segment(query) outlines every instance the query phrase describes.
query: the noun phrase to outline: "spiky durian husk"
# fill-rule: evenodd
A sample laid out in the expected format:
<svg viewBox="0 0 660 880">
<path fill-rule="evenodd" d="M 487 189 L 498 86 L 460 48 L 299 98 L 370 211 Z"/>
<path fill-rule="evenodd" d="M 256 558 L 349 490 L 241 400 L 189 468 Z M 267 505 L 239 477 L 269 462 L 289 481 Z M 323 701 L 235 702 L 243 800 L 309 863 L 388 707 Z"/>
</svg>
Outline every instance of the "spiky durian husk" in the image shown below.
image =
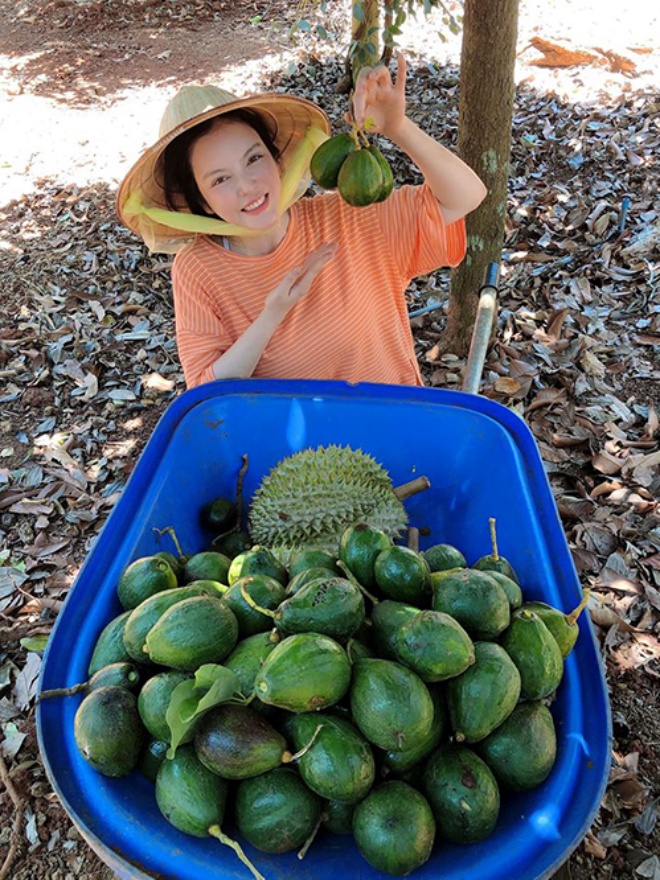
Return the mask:
<svg viewBox="0 0 660 880">
<path fill-rule="evenodd" d="M 407 524 L 407 516 L 402 503 L 396 496 L 388 472 L 369 455 L 360 450 L 331 445 L 303 450 L 282 460 L 264 478 L 254 494 L 249 512 L 249 531 L 253 541 L 277 551 L 280 559 L 296 548 L 314 546 L 337 554 L 340 537 L 348 526 L 361 522 L 382 530 L 394 538 L 400 537 Z"/>
</svg>

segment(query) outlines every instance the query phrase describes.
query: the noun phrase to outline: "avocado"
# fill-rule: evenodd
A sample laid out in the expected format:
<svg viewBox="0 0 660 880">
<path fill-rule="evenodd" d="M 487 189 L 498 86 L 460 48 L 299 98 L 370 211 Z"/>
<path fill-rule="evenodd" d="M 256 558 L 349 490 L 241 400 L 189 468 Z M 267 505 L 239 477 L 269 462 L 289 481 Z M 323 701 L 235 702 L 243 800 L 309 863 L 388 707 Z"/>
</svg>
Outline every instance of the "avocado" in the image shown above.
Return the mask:
<svg viewBox="0 0 660 880">
<path fill-rule="evenodd" d="M 428 736 L 433 725 L 434 707 L 427 685 L 413 672 L 399 663 L 378 658 L 358 660 L 353 666 L 353 681 L 350 692 L 350 704 L 353 721 L 368 741 L 382 749 L 404 750 L 414 748 Z"/>
<path fill-rule="evenodd" d="M 501 785 L 516 792 L 533 789 L 542 784 L 551 772 L 557 756 L 557 740 L 554 722 L 550 710 L 541 701 L 531 701 L 518 704 L 509 717 L 475 748 L 488 765 Z"/>
<path fill-rule="evenodd" d="M 328 573 L 307 583 L 280 605 L 275 617 L 277 627 L 284 633 L 289 634 L 304 632 L 314 632 L 324 634 L 341 642 L 352 636 L 358 631 L 365 619 L 365 603 L 361 590 L 348 579 L 334 576 Z"/>
<path fill-rule="evenodd" d="M 91 691 L 82 701 L 75 714 L 74 721 L 74 739 L 83 759 L 104 776 L 119 777 L 129 774 L 137 764 L 147 736 L 138 713 L 136 696 L 126 688 L 115 686 L 104 686 Z"/>
<path fill-rule="evenodd" d="M 546 603 L 539 601 L 526 602 L 523 607 L 537 614 L 550 631 L 557 642 L 564 659 L 569 655 L 576 643 L 579 633 L 578 618 L 587 604 L 590 592 L 586 589 L 582 600 L 572 612 L 565 614 L 558 609 Z"/>
<path fill-rule="evenodd" d="M 335 834 L 348 835 L 352 834 L 352 826 L 355 804 L 351 804 L 339 801 L 329 800 L 324 805 L 322 816 L 322 824 L 325 829 Z"/>
<path fill-rule="evenodd" d="M 387 199 L 391 193 L 394 186 L 394 178 L 390 164 L 380 150 L 372 143 L 367 149 L 371 155 L 375 158 L 380 168 L 382 176 L 382 183 L 380 192 L 376 199 L 376 202 L 381 202 Z"/>
<path fill-rule="evenodd" d="M 263 613 L 259 608 L 275 611 L 284 600 L 286 595 L 284 586 L 276 579 L 267 575 L 246 575 L 235 581 L 224 594 L 223 600 L 233 612 L 237 620 L 239 629 L 239 638 L 243 638 L 272 629 L 273 623 L 273 617 Z M 244 589 L 252 601 L 252 605 L 247 602 L 243 594 Z"/>
<path fill-rule="evenodd" d="M 351 665 L 347 653 L 338 642 L 325 635 L 316 633 L 299 633 L 284 638 L 266 658 L 255 678 L 254 693 L 263 702 L 293 712 L 304 712 L 324 708 L 338 702 L 348 691 L 351 678 Z"/>
<path fill-rule="evenodd" d="M 419 613 L 420 609 L 408 604 L 387 599 L 381 601 L 373 607 L 371 615 L 371 638 L 376 654 L 383 659 L 397 660 L 396 645 L 396 640 L 400 629 L 406 621 Z"/>
<path fill-rule="evenodd" d="M 383 763 L 385 768 L 398 778 L 404 778 L 408 771 L 417 766 L 421 766 L 422 762 L 435 750 L 446 737 L 449 731 L 448 715 L 444 693 L 440 687 L 428 687 L 433 702 L 434 710 L 432 725 L 428 735 L 415 746 L 405 750 L 387 750 L 383 757 Z"/>
<path fill-rule="evenodd" d="M 369 150 L 365 148 L 349 153 L 342 164 L 337 177 L 337 188 L 342 198 L 350 205 L 354 207 L 368 206 L 378 200 L 383 190 L 383 175 L 379 163 Z"/>
<path fill-rule="evenodd" d="M 468 569 L 458 569 L 438 572 L 431 574 L 433 597 L 432 605 L 433 609 L 450 615 L 458 621 L 473 639 L 486 640 L 495 640 L 509 625 L 511 614 L 509 600 L 503 588 L 485 572 Z"/>
<path fill-rule="evenodd" d="M 464 844 L 474 843 L 485 839 L 494 831 L 500 812 L 500 791 L 493 773 L 485 762 L 472 750 L 464 746 L 445 744 L 433 753 L 427 763 L 424 778 L 423 789 L 437 822 L 438 836 L 453 843 Z"/>
<path fill-rule="evenodd" d="M 193 671 L 205 663 L 219 663 L 233 650 L 238 638 L 238 623 L 231 609 L 219 598 L 208 596 L 196 596 L 179 602 L 167 610 L 148 632 L 145 642 L 145 652 L 154 663 L 187 671 Z"/>
<path fill-rule="evenodd" d="M 162 763 L 166 759 L 169 743 L 167 742 L 154 739 L 150 739 L 142 751 L 136 769 L 151 782 L 155 784 L 158 772 Z"/>
<path fill-rule="evenodd" d="M 212 826 L 221 825 L 224 818 L 228 788 L 228 783 L 202 765 L 190 744 L 177 748 L 174 758 L 168 758 L 163 761 L 157 774 L 155 794 L 158 807 L 166 819 L 177 829 L 187 834 L 198 837 L 207 837 Z"/>
<path fill-rule="evenodd" d="M 228 574 L 228 583 L 232 586 L 239 578 L 251 575 L 266 575 L 279 581 L 284 587 L 288 583 L 288 572 L 284 565 L 280 562 L 271 550 L 263 546 L 255 545 L 232 559 Z"/>
<path fill-rule="evenodd" d="M 99 635 L 95 644 L 88 668 L 88 677 L 92 676 L 102 668 L 116 662 L 130 662 L 132 658 L 126 649 L 123 639 L 124 630 L 131 611 L 126 610 L 110 620 L 104 627 Z"/>
<path fill-rule="evenodd" d="M 164 590 L 174 588 L 178 586 L 177 576 L 168 562 L 161 556 L 155 555 L 140 558 L 129 564 L 122 573 L 117 586 L 118 599 L 126 610 L 134 608 L 151 595 Z"/>
<path fill-rule="evenodd" d="M 292 759 L 285 738 L 264 718 L 248 706 L 224 703 L 203 714 L 197 722 L 194 737 L 194 747 L 197 756 L 204 766 L 224 779 L 242 779 L 262 774 Z"/>
<path fill-rule="evenodd" d="M 447 682 L 447 697 L 451 726 L 457 741 L 473 743 L 484 738 L 511 714 L 520 696 L 521 690 L 521 677 L 515 664 L 500 645 L 490 642 L 475 642 L 475 663 L 463 673 Z"/>
<path fill-rule="evenodd" d="M 356 149 L 355 140 L 347 133 L 339 133 L 323 142 L 315 151 L 310 162 L 310 173 L 315 182 L 323 189 L 336 189 L 339 172 L 347 156 Z"/>
<path fill-rule="evenodd" d="M 562 653 L 556 640 L 540 617 L 534 612 L 522 607 L 513 613 L 510 625 L 502 635 L 500 642 L 515 664 L 519 671 L 521 679 L 521 697 L 526 700 L 538 700 L 550 696 L 557 688 L 562 680 L 564 668 Z"/>
<path fill-rule="evenodd" d="M 138 696 L 138 710 L 142 722 L 153 738 L 171 743 L 171 732 L 166 717 L 167 712 L 174 689 L 181 683 L 192 678 L 190 674 L 176 670 L 168 670 L 153 675 L 143 686 Z M 187 741 L 192 738 L 191 734 L 183 741 Z"/>
<path fill-rule="evenodd" d="M 431 546 L 421 552 L 429 565 L 431 572 L 467 567 L 467 560 L 461 551 L 453 545 L 440 543 Z"/>
<path fill-rule="evenodd" d="M 394 545 L 381 551 L 376 558 L 374 564 L 374 575 L 377 586 L 387 598 L 423 607 L 430 606 L 431 594 L 430 567 L 424 556 L 407 547 Z"/>
<path fill-rule="evenodd" d="M 341 536 L 339 546 L 339 558 L 347 567 L 362 586 L 366 588 L 372 588 L 376 585 L 374 567 L 377 556 L 382 551 L 393 545 L 392 539 L 383 531 L 372 527 L 365 523 L 358 523 L 345 529 Z"/>
<path fill-rule="evenodd" d="M 355 726 L 348 721 L 323 712 L 299 714 L 290 719 L 286 729 L 296 750 L 302 750 L 311 743 L 313 744 L 298 758 L 298 767 L 301 777 L 308 787 L 322 798 L 350 803 L 358 802 L 368 793 L 375 779 L 375 762 L 372 748 Z"/>
<path fill-rule="evenodd" d="M 356 806 L 353 817 L 353 833 L 359 851 L 369 864 L 377 870 L 396 876 L 406 876 L 426 862 L 431 856 L 436 834 L 436 824 L 431 807 L 423 794 L 405 782 L 395 780 L 383 783 L 373 790 Z"/>
<path fill-rule="evenodd" d="M 217 551 L 208 550 L 199 552 L 189 557 L 185 563 L 183 571 L 183 582 L 188 584 L 194 581 L 205 580 L 214 581 L 226 585 L 228 581 L 228 574 L 232 561 L 229 557 Z"/>
<path fill-rule="evenodd" d="M 282 853 L 301 847 L 314 831 L 321 816 L 322 800 L 306 786 L 297 772 L 288 767 L 278 767 L 266 773 L 238 782 L 235 793 L 235 819 L 239 831 L 252 846 L 261 851 L 272 853 Z"/>
<path fill-rule="evenodd" d="M 475 649 L 471 638 L 459 622 L 448 614 L 432 610 L 423 610 L 408 618 L 399 629 L 395 639 L 395 651 L 397 660 L 410 668 L 426 682 L 437 682 L 459 675 L 475 662 Z"/>
<path fill-rule="evenodd" d="M 318 568 L 329 571 L 334 575 L 339 576 L 343 573 L 337 566 L 337 559 L 335 555 L 321 549 L 315 548 L 304 548 L 294 553 L 288 567 L 290 581 L 297 575 L 309 569 L 316 569 Z"/>
<path fill-rule="evenodd" d="M 239 680 L 241 693 L 247 698 L 253 693 L 255 677 L 265 660 L 276 646 L 278 639 L 273 640 L 271 632 L 255 634 L 240 640 L 230 654 L 223 661 L 223 665 L 235 673 Z"/>
<path fill-rule="evenodd" d="M 238 512 L 235 502 L 228 498 L 224 497 L 218 497 L 203 505 L 200 512 L 200 521 L 203 527 L 217 534 L 223 533 L 228 531 L 236 525 Z"/>
</svg>

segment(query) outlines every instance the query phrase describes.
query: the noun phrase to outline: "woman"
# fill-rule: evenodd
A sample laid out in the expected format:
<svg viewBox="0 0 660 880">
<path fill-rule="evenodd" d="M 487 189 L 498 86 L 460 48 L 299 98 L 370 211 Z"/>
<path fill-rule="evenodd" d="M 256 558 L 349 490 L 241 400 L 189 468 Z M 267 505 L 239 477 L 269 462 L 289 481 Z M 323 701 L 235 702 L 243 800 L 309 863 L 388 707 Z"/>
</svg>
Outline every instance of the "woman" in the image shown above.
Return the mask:
<svg viewBox="0 0 660 880">
<path fill-rule="evenodd" d="M 210 87 L 186 87 L 172 99 L 163 119 L 160 139 L 128 173 L 118 193 L 118 210 L 124 222 L 156 250 L 177 251 L 172 272 L 178 349 L 188 388 L 216 379 L 243 377 L 312 378 L 399 384 L 422 384 L 407 315 L 405 291 L 412 278 L 461 261 L 466 251 L 464 216 L 480 204 L 487 191 L 475 173 L 455 155 L 426 134 L 405 115 L 406 61 L 399 55 L 396 84 L 385 67 L 360 71 L 351 104 L 355 122 L 389 139 L 415 163 L 424 177 L 423 185 L 397 187 L 385 201 L 358 208 L 350 207 L 336 191 L 301 199 L 313 150 L 330 132 L 329 120 L 314 104 L 288 95 L 270 94 L 241 99 Z"/>
</svg>

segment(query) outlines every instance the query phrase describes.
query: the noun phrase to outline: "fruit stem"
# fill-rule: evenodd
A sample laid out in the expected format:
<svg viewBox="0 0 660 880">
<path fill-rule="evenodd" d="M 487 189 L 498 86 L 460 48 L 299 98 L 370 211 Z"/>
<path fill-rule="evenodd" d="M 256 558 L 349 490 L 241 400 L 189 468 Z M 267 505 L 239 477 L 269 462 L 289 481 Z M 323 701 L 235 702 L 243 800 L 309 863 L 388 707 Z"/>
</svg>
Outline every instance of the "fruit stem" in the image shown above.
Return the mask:
<svg viewBox="0 0 660 880">
<path fill-rule="evenodd" d="M 229 847 L 235 852 L 239 859 L 250 871 L 256 880 L 265 880 L 264 876 L 262 875 L 247 857 L 238 842 L 230 838 L 221 831 L 220 826 L 216 824 L 209 827 L 208 831 L 209 835 L 217 839 L 223 844 Z"/>
<path fill-rule="evenodd" d="M 375 605 L 379 604 L 379 600 L 368 592 L 366 588 L 360 583 L 352 572 L 342 560 L 338 560 L 337 565 L 346 575 L 349 581 L 355 585 L 362 593 L 365 596 Z"/>
<path fill-rule="evenodd" d="M 579 616 L 587 605 L 591 592 L 588 588 L 583 591 L 583 598 L 577 607 L 569 614 L 565 616 L 565 618 L 567 625 L 572 626 L 576 625 Z"/>
<path fill-rule="evenodd" d="M 314 744 L 318 736 L 324 725 L 320 723 L 316 728 L 309 742 L 299 751 L 293 754 L 289 752 L 284 752 L 284 755 L 288 755 L 288 758 L 282 758 L 283 763 L 293 762 L 305 755 Z"/>
<path fill-rule="evenodd" d="M 266 608 L 257 604 L 248 593 L 246 584 L 242 583 L 240 588 L 241 596 L 248 605 L 248 606 L 262 614 L 276 620 L 279 616 L 275 611 Z"/>
<path fill-rule="evenodd" d="M 175 546 L 178 556 L 181 557 L 184 555 L 181 547 L 173 527 L 167 527 L 160 529 L 154 527 L 153 531 L 160 537 L 165 534 L 169 534 L 171 536 Z"/>
<path fill-rule="evenodd" d="M 39 702 L 44 699 L 63 696 L 75 695 L 86 690 L 88 686 L 88 682 L 84 682 L 65 688 L 55 688 L 42 691 L 37 694 L 36 701 Z"/>
<path fill-rule="evenodd" d="M 323 820 L 323 816 L 320 816 L 312 832 L 303 845 L 302 849 L 297 853 L 297 857 L 300 861 L 305 857 L 306 853 L 316 837 L 321 826 Z"/>
<path fill-rule="evenodd" d="M 419 539 L 420 535 L 419 528 L 415 527 L 409 527 L 407 534 L 407 547 L 415 552 L 419 552 Z"/>
<path fill-rule="evenodd" d="M 427 490 L 431 485 L 430 480 L 425 476 L 421 476 L 392 489 L 395 495 L 400 501 L 403 501 L 422 491 Z"/>
<path fill-rule="evenodd" d="M 236 510 L 237 508 L 236 530 L 240 529 L 242 518 L 243 496 L 243 485 L 248 466 L 248 454 L 242 454 L 242 464 L 237 476 L 236 495 Z"/>
<path fill-rule="evenodd" d="M 496 519 L 492 517 L 489 518 L 490 534 L 494 560 L 498 561 L 500 557 L 498 551 L 496 533 Z"/>
</svg>

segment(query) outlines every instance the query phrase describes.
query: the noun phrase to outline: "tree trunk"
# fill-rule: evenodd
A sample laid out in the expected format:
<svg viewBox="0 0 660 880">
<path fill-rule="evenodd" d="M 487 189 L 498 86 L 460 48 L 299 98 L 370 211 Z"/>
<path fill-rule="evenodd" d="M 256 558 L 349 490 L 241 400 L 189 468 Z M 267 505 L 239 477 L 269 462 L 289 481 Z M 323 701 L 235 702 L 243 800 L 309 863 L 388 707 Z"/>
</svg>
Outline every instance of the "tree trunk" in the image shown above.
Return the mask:
<svg viewBox="0 0 660 880">
<path fill-rule="evenodd" d="M 488 189 L 488 195 L 482 204 L 467 217 L 467 255 L 460 267 L 453 273 L 447 324 L 442 342 L 443 349 L 463 356 L 468 351 L 478 298 L 488 263 L 500 263 L 505 229 L 512 118 L 515 88 L 514 74 L 518 13 L 518 0 L 465 0 L 464 9 L 460 80 L 458 152 L 464 161 L 477 172 Z"/>
</svg>

